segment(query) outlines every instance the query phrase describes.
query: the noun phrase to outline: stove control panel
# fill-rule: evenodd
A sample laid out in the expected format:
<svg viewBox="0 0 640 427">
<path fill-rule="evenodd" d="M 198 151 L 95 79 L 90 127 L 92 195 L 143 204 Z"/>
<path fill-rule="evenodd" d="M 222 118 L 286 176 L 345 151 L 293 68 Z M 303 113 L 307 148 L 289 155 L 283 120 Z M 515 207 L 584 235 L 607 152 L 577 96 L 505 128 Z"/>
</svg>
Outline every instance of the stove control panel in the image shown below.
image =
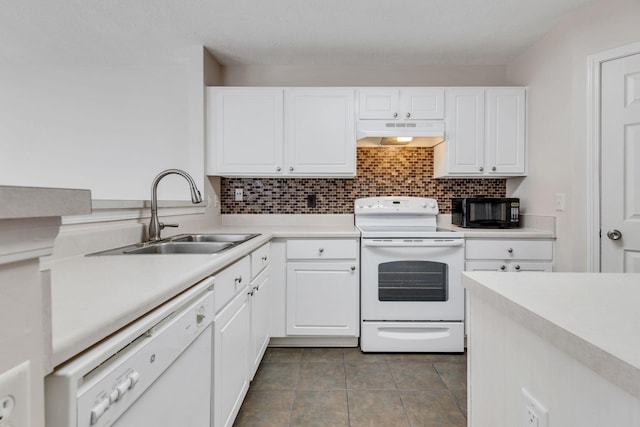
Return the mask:
<svg viewBox="0 0 640 427">
<path fill-rule="evenodd" d="M 391 213 L 402 214 L 412 214 L 435 215 L 439 213 L 437 202 L 435 199 L 428 198 L 400 196 L 401 197 L 386 196 L 388 197 L 375 197 L 356 199 L 354 209 L 355 215 L 362 214 L 366 215 L 373 214 L 387 214 Z"/>
</svg>

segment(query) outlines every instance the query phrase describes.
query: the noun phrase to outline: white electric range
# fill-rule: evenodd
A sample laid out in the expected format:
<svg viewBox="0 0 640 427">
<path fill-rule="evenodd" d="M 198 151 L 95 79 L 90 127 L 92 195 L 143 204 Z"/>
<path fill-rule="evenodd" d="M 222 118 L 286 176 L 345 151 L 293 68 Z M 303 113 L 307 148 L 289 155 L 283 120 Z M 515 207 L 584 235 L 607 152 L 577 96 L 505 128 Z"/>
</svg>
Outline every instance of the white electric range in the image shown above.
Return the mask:
<svg viewBox="0 0 640 427">
<path fill-rule="evenodd" d="M 436 221 L 439 210 L 436 199 L 414 197 L 390 197 L 359 198 L 355 202 L 355 223 L 361 234 L 361 350 L 367 352 L 464 352 L 464 294 L 461 282 L 461 274 L 464 269 L 464 239 L 462 233 L 436 227 Z"/>
</svg>

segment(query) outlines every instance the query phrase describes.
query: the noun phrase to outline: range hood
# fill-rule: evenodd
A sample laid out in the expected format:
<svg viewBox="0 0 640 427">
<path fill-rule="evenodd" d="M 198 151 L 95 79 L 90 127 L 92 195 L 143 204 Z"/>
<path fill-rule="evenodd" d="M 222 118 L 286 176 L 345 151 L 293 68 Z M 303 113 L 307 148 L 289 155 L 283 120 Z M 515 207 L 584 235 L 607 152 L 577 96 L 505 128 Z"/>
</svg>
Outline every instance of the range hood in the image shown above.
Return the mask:
<svg viewBox="0 0 640 427">
<path fill-rule="evenodd" d="M 445 129 L 444 122 L 424 121 L 414 121 L 410 122 L 402 121 L 366 120 L 359 120 L 357 124 L 357 146 L 414 146 L 431 147 L 444 141 L 445 133 Z"/>
</svg>

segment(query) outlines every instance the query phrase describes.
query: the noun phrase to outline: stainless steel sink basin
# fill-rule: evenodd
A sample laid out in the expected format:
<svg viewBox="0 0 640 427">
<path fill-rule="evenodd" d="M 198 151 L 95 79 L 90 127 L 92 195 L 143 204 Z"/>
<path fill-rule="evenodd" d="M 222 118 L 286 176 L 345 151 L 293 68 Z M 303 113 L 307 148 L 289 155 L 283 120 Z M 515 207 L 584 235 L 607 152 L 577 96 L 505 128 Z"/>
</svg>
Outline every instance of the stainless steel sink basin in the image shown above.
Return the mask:
<svg viewBox="0 0 640 427">
<path fill-rule="evenodd" d="M 135 244 L 90 254 L 87 256 L 108 255 L 158 254 L 216 254 L 258 236 L 260 234 L 182 234 L 155 242 Z"/>
<path fill-rule="evenodd" d="M 172 241 L 168 242 L 157 243 L 128 250 L 123 251 L 123 254 L 211 254 L 220 252 L 232 246 L 232 243 L 220 242 L 195 243 L 191 242 L 176 242 Z"/>
<path fill-rule="evenodd" d="M 229 242 L 237 244 L 244 242 L 253 238 L 260 234 L 182 234 L 169 238 L 173 242 Z"/>
</svg>

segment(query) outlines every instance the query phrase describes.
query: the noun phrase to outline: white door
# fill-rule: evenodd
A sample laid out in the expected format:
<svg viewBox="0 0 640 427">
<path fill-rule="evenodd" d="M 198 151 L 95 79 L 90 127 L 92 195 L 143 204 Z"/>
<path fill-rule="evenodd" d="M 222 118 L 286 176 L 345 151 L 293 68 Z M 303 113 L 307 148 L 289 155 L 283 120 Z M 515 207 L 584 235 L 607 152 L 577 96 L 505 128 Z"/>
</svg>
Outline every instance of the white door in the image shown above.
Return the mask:
<svg viewBox="0 0 640 427">
<path fill-rule="evenodd" d="M 373 88 L 369 89 L 359 89 L 359 119 L 381 119 L 391 120 L 399 118 L 399 93 L 398 89 L 386 88 Z"/>
<path fill-rule="evenodd" d="M 486 139 L 485 143 L 486 149 L 485 169 L 489 174 L 508 175 L 523 175 L 525 171 L 525 88 L 494 88 L 486 90 Z"/>
<path fill-rule="evenodd" d="M 623 58 L 602 63 L 601 110 L 601 272 L 631 272 L 640 273 L 640 53 Z"/>
<path fill-rule="evenodd" d="M 331 175 L 343 175 L 352 176 L 356 174 L 355 99 L 355 91 L 351 89 L 286 89 L 285 94 L 285 139 L 288 150 L 286 169 L 288 174 Z"/>
<path fill-rule="evenodd" d="M 207 170 L 209 174 L 250 175 L 276 175 L 283 172 L 283 89 L 271 88 L 208 88 L 207 93 L 208 118 L 207 123 Z"/>
<path fill-rule="evenodd" d="M 444 89 L 438 88 L 408 88 L 400 90 L 401 118 L 407 120 L 417 120 L 440 119 L 444 119 Z"/>
<path fill-rule="evenodd" d="M 471 88 L 447 89 L 447 97 L 446 134 L 449 168 L 449 173 L 456 174 L 484 174 L 485 155 L 485 111 L 484 90 Z"/>
<path fill-rule="evenodd" d="M 358 272 L 354 261 L 350 262 L 288 262 L 287 267 L 287 335 L 358 336 L 359 322 L 359 311 Z"/>
</svg>

